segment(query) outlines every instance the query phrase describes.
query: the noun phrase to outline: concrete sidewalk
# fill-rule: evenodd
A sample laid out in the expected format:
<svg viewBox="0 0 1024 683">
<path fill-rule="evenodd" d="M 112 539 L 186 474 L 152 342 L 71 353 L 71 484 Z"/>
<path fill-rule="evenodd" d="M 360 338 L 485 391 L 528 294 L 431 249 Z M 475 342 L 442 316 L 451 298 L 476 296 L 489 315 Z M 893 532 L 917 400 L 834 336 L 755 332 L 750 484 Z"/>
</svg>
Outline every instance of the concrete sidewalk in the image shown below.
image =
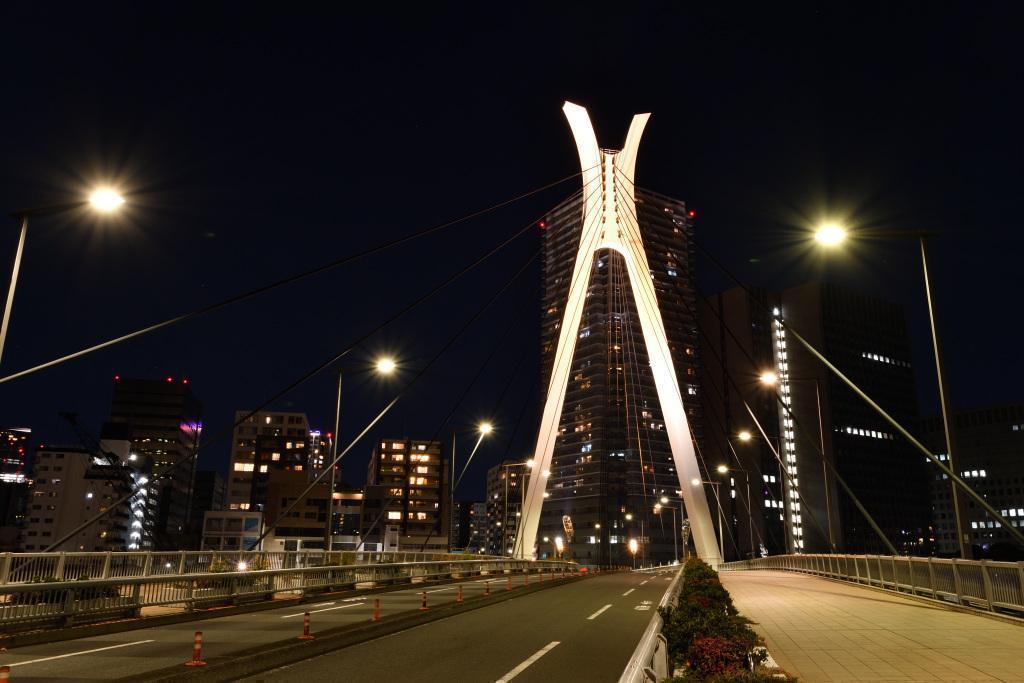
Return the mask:
<svg viewBox="0 0 1024 683">
<path fill-rule="evenodd" d="M 754 628 L 765 638 L 769 651 L 783 669 L 807 683 L 822 681 L 1024 681 L 1024 626 L 956 611 L 878 591 L 795 573 L 766 571 L 726 571 L 719 574 L 740 612 L 758 624 Z"/>
</svg>

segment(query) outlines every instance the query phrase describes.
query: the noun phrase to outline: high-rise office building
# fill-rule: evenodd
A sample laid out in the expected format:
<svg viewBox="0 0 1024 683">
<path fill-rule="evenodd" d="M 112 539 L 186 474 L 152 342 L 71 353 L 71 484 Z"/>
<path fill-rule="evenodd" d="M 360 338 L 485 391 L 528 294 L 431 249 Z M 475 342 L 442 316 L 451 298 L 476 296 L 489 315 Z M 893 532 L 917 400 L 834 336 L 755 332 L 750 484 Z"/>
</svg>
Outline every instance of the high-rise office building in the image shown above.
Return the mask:
<svg viewBox="0 0 1024 683">
<path fill-rule="evenodd" d="M 485 544 L 486 514 L 486 503 L 479 501 L 455 501 L 452 511 L 451 532 L 451 540 L 450 547 L 468 552 L 480 552 L 481 548 Z"/>
<path fill-rule="evenodd" d="M 152 473 L 161 482 L 148 493 L 159 501 L 159 509 L 153 531 L 154 544 L 157 549 L 178 549 L 186 532 L 191 508 L 191 496 L 197 460 L 196 455 L 202 428 L 201 418 L 202 408 L 186 379 L 168 377 L 163 380 L 136 379 L 115 377 L 109 423 L 123 426 L 129 430 L 130 450 L 139 458 L 153 463 Z"/>
<path fill-rule="evenodd" d="M 647 561 L 674 560 L 673 532 L 653 511 L 662 496 L 678 498 L 680 486 L 623 256 L 612 248 L 595 251 L 562 413 L 537 534 L 539 556 L 551 554 L 541 538 L 564 536 L 567 517 L 575 533 L 567 554 L 581 561 L 598 564 L 623 564 L 630 561 L 628 539 L 639 539 Z M 692 214 L 682 202 L 636 187 L 636 216 L 628 219 L 638 222 L 667 339 L 693 438 L 699 444 L 702 437 L 694 271 Z M 542 387 L 547 390 L 581 233 L 583 198 L 572 199 L 555 208 L 543 221 Z"/>
<path fill-rule="evenodd" d="M 1011 404 L 956 412 L 951 418 L 951 435 L 962 479 L 988 501 L 1015 528 L 1024 528 L 1024 404 Z M 986 511 L 965 495 L 961 494 L 961 500 L 966 507 L 965 521 L 970 525 L 964 532 L 969 535 L 974 556 L 981 558 L 1012 560 L 1024 560 L 1024 550 Z M 931 462 L 925 464 L 929 479 L 934 538 L 937 554 L 956 557 L 959 553 L 950 480 Z M 922 421 L 921 440 L 943 461 L 949 463 L 941 417 L 931 417 Z"/>
<path fill-rule="evenodd" d="M 705 452 L 709 460 L 735 466 L 725 431 L 733 437 L 731 444 L 751 478 L 753 506 L 762 505 L 765 519 L 755 522 L 755 534 L 778 547 L 782 540 L 769 527 L 784 521 L 785 547 L 792 552 L 827 552 L 831 541 L 839 551 L 854 553 L 887 552 L 886 547 L 822 460 L 819 450 L 823 440 L 825 456 L 899 551 L 917 554 L 929 552 L 927 481 L 923 458 L 863 401 L 788 334 L 772 315 L 779 315 L 903 425 L 913 428 L 917 420 L 916 389 L 910 359 L 910 345 L 903 310 L 897 305 L 827 284 L 810 283 L 778 292 L 755 291 L 754 301 L 738 288 L 707 299 L 702 307 L 702 328 L 711 342 L 703 359 L 706 369 L 705 399 L 717 438 L 707 438 Z M 747 509 L 740 507 L 730 514 L 739 538 L 739 557 L 750 552 Z M 745 497 L 745 473 L 736 471 L 722 478 L 730 496 Z M 776 374 L 775 388 L 792 411 L 791 418 L 759 378 L 769 372 Z M 750 406 L 766 434 L 762 434 L 742 402 Z M 742 431 L 751 437 L 744 442 L 737 438 Z M 759 477 L 762 490 L 752 489 Z"/>
<path fill-rule="evenodd" d="M 237 425 L 234 429 L 228 487 L 228 508 L 234 510 L 251 510 L 253 478 L 257 472 L 255 463 L 257 451 L 258 437 L 282 437 L 285 444 L 289 441 L 306 443 L 309 432 L 308 420 L 305 413 L 269 411 L 260 411 L 249 416 L 250 411 L 235 411 L 235 421 Z"/>
<path fill-rule="evenodd" d="M 381 439 L 375 448 L 368 469 L 367 483 L 362 503 L 361 524 L 361 537 L 367 549 L 446 551 L 449 543 L 448 460 L 442 457 L 441 443 L 409 439 Z"/>
</svg>

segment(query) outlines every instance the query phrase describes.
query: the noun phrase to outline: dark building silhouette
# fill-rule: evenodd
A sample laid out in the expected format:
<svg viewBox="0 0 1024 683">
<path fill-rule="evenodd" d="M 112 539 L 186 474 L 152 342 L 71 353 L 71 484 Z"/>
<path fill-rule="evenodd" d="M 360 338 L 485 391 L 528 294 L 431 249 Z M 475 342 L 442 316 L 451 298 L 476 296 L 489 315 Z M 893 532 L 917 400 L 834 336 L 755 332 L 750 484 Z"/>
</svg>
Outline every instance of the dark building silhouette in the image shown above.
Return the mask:
<svg viewBox="0 0 1024 683">
<path fill-rule="evenodd" d="M 593 255 L 592 270 L 552 461 L 538 533 L 539 556 L 552 553 L 542 537 L 566 536 L 564 519 L 567 515 L 575 532 L 567 554 L 583 562 L 602 564 L 629 563 L 628 538 L 638 538 L 647 561 L 674 560 L 671 520 L 654 514 L 654 506 L 663 495 L 678 500 L 679 485 L 624 260 L 615 250 L 600 250 Z M 635 220 L 639 225 L 688 420 L 699 444 L 703 432 L 700 413 L 692 216 L 683 203 L 637 187 Z M 545 218 L 542 314 L 542 389 L 547 389 L 582 228 L 582 198 L 565 202 Z"/>
<path fill-rule="evenodd" d="M 1014 528 L 1024 528 L 1024 404 L 1012 404 L 954 412 L 951 422 L 951 436 L 963 479 L 1005 517 Z M 963 494 L 960 499 L 967 505 L 965 519 L 970 527 L 964 530 L 969 536 L 975 557 L 1011 560 L 1024 560 L 1024 548 L 984 510 Z M 949 478 L 935 465 L 929 462 L 926 467 L 928 473 L 936 553 L 956 557 L 959 551 Z M 921 439 L 942 461 L 948 462 L 941 417 L 929 417 L 922 421 Z"/>
<path fill-rule="evenodd" d="M 775 311 L 901 424 L 913 430 L 917 423 L 916 393 L 907 326 L 900 306 L 827 284 L 809 283 L 779 292 L 755 292 L 755 302 L 738 288 L 707 299 L 702 309 L 702 326 L 710 342 L 702 359 L 706 366 L 708 414 L 714 411 L 719 439 L 707 438 L 709 458 L 732 465 L 736 461 L 723 436 L 727 432 L 744 468 L 762 483 L 760 492 L 751 494 L 752 509 L 760 505 L 765 519 L 755 521 L 755 536 L 760 532 L 771 551 L 783 544 L 791 552 L 828 552 L 830 518 L 836 550 L 854 553 L 886 553 L 885 545 L 824 465 L 819 450 L 823 440 L 825 455 L 900 553 L 920 554 L 930 552 L 929 509 L 924 457 L 782 328 L 772 317 Z M 732 512 L 732 525 L 739 538 L 740 556 L 749 540 L 747 512 L 741 505 Z M 776 387 L 793 413 L 789 416 L 758 378 L 768 370 L 778 375 Z M 732 495 L 741 501 L 745 495 L 741 473 L 727 474 Z M 769 438 L 765 440 L 743 405 L 743 399 L 753 409 Z M 785 539 L 774 538 L 770 528 L 784 521 Z M 753 436 L 747 443 L 738 443 L 735 437 L 744 430 Z M 768 444 L 780 454 L 777 459 Z"/>
<path fill-rule="evenodd" d="M 153 531 L 155 549 L 178 549 L 187 531 L 197 458 L 192 457 L 196 452 L 201 431 L 201 407 L 186 380 L 168 377 L 162 380 L 120 378 L 116 377 L 109 422 L 116 425 L 126 425 L 130 431 L 131 451 L 141 457 L 153 462 L 153 476 L 160 482 L 150 487 L 150 496 L 156 496 L 159 505 Z"/>
</svg>

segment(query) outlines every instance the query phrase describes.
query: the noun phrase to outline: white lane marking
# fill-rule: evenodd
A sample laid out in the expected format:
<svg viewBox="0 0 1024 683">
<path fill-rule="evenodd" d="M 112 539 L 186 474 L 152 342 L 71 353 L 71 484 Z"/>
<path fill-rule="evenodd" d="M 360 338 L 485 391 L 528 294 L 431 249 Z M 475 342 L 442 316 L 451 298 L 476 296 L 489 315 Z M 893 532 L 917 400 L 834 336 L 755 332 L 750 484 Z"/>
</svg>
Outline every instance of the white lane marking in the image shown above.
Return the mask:
<svg viewBox="0 0 1024 683">
<path fill-rule="evenodd" d="M 47 657 L 27 661 L 11 663 L 6 666 L 12 667 L 26 665 L 80 655 L 121 648 L 136 645 L 154 642 L 153 639 L 132 642 L 82 651 Z"/>
<path fill-rule="evenodd" d="M 622 594 L 624 596 L 622 597 L 628 596 L 628 595 L 636 590 L 637 589 L 633 588 Z"/>
<path fill-rule="evenodd" d="M 601 614 L 612 606 L 611 604 L 608 604 L 603 607 L 588 617 L 587 616 L 587 620 L 593 620 L 597 618 Z"/>
<path fill-rule="evenodd" d="M 349 603 L 344 605 L 315 610 L 310 610 L 310 614 L 335 610 L 366 604 L 365 602 L 360 602 L 358 603 Z M 299 613 L 287 615 L 284 615 L 280 618 L 291 618 L 305 615 L 305 611 L 304 613 Z"/>
<path fill-rule="evenodd" d="M 332 605 L 336 604 L 332 601 L 333 602 L 328 602 L 318 603 L 311 606 L 315 607 L 320 607 Z"/>
<path fill-rule="evenodd" d="M 641 581 L 639 585 L 641 586 L 646 584 L 649 580 L 648 578 L 648 580 Z"/>
<path fill-rule="evenodd" d="M 539 650 L 530 657 L 496 681 L 496 683 L 506 683 L 517 676 L 547 653 L 560 644 L 560 641 L 553 641 L 543 648 Z"/>
<path fill-rule="evenodd" d="M 456 588 L 454 587 L 448 587 L 450 588 L 434 589 L 436 590 L 424 591 L 427 593 L 431 593 L 442 592 L 446 591 L 453 590 Z"/>
</svg>

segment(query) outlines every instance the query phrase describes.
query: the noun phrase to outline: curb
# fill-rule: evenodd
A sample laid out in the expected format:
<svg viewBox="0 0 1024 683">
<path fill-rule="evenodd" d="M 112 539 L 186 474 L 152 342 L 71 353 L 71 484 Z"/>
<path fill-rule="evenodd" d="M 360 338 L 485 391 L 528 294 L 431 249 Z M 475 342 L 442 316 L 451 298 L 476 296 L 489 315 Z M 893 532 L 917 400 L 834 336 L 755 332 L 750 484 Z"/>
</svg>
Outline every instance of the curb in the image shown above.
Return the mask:
<svg viewBox="0 0 1024 683">
<path fill-rule="evenodd" d="M 534 584 L 505 593 L 494 593 L 490 596 L 477 596 L 460 603 L 448 603 L 426 612 L 410 611 L 382 618 L 379 622 L 367 621 L 361 624 L 337 627 L 316 633 L 316 640 L 301 641 L 291 638 L 228 654 L 209 658 L 209 665 L 202 670 L 186 670 L 181 665 L 116 680 L 125 683 L 143 681 L 232 681 L 295 663 L 432 622 L 551 588 L 577 582 L 576 577 Z"/>
</svg>

